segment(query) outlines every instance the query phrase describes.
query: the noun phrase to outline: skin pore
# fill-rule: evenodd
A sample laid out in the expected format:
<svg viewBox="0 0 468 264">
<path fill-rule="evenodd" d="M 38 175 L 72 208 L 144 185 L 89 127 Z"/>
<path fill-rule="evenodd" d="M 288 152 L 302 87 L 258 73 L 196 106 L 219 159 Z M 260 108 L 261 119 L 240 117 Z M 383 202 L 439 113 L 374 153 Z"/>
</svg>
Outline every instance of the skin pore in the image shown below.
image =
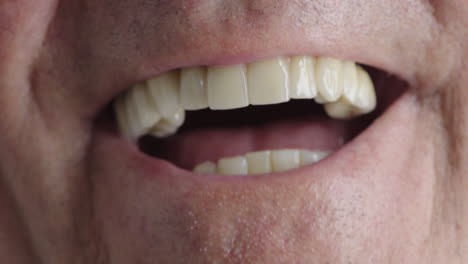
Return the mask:
<svg viewBox="0 0 468 264">
<path fill-rule="evenodd" d="M 0 259 L 6 263 L 365 263 L 468 263 L 468 132 L 468 64 L 468 4 L 463 0 L 417 1 L 412 0 L 348 1 L 316 0 L 247 0 L 237 1 L 191 0 L 164 0 L 44 1 L 8 0 L 0 3 L 0 165 Z M 358 61 L 398 75 L 411 84 L 409 91 L 348 148 L 313 168 L 297 170 L 284 175 L 244 180 L 227 179 L 202 179 L 190 176 L 173 167 L 154 162 L 118 136 L 109 132 L 101 118 L 103 110 L 115 96 L 135 83 L 171 69 L 194 65 L 231 64 L 290 54 L 324 55 Z"/>
</svg>

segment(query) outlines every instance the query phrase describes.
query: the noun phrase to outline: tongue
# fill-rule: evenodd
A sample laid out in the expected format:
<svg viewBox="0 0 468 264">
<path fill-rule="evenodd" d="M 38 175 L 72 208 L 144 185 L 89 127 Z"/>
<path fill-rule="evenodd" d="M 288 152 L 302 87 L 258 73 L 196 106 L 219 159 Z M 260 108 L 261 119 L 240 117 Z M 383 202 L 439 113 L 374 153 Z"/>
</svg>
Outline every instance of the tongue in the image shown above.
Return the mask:
<svg viewBox="0 0 468 264">
<path fill-rule="evenodd" d="M 143 151 L 155 157 L 165 159 L 183 168 L 191 169 L 196 165 L 207 160 L 216 161 L 224 157 L 240 155 L 250 152 L 262 150 L 270 150 L 290 148 L 317 150 L 335 150 L 347 141 L 356 133 L 356 123 L 333 120 L 325 117 L 312 116 L 293 119 L 278 120 L 260 125 L 248 125 L 236 127 L 220 128 L 199 128 L 182 131 L 174 136 L 161 140 L 150 137 L 146 137 L 141 140 L 140 145 Z"/>
</svg>

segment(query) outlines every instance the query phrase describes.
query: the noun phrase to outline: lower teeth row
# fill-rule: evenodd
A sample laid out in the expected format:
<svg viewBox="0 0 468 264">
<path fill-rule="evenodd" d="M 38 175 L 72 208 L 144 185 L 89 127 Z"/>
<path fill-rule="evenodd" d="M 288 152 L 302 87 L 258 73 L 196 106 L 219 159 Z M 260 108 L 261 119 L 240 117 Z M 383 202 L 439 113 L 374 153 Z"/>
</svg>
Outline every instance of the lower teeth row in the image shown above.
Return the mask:
<svg viewBox="0 0 468 264">
<path fill-rule="evenodd" d="M 253 152 L 241 156 L 229 157 L 220 159 L 217 163 L 211 161 L 207 161 L 196 166 L 193 170 L 200 173 L 211 174 L 217 173 L 227 175 L 245 175 L 260 174 L 284 171 L 301 167 L 318 162 L 329 155 L 331 151 L 317 151 L 293 149 L 284 149 L 280 150 L 272 150 Z"/>
</svg>

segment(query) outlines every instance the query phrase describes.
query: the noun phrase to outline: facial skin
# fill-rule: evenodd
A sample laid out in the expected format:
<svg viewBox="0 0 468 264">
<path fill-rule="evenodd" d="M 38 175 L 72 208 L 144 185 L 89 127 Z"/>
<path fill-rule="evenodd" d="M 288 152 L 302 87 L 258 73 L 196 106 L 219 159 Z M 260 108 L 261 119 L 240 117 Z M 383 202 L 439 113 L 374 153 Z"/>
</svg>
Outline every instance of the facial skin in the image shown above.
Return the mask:
<svg viewBox="0 0 468 264">
<path fill-rule="evenodd" d="M 468 162 L 468 64 L 468 4 L 463 0 L 417 1 L 411 0 L 349 1 L 273 0 L 213 1 L 173 0 L 38 1 L 17 0 L 0 2 L 0 170 L 0 259 L 6 263 L 374 263 L 468 263 Z M 268 57 L 291 54 L 325 55 L 362 62 L 396 74 L 410 83 L 412 88 L 367 131 L 333 157 L 316 166 L 277 176 L 236 180 L 231 177 L 202 179 L 143 155 L 117 135 L 108 131 L 97 116 L 115 96 L 135 83 L 171 69 L 191 65 L 242 63 Z"/>
</svg>

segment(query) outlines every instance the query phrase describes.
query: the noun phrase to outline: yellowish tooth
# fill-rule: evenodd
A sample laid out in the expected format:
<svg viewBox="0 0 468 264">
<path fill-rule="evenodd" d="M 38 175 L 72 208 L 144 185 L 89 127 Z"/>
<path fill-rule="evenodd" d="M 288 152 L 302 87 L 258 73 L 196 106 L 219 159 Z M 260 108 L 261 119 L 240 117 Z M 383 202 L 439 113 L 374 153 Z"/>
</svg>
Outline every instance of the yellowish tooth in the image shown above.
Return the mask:
<svg viewBox="0 0 468 264">
<path fill-rule="evenodd" d="M 158 137 L 166 137 L 171 135 L 177 132 L 177 131 L 183 124 L 185 120 L 185 110 L 181 108 L 179 108 L 172 116 L 167 118 L 163 118 L 151 129 L 150 133 L 155 136 Z"/>
<path fill-rule="evenodd" d="M 153 126 L 161 119 L 161 115 L 160 115 L 152 101 L 148 100 L 148 95 L 146 91 L 146 86 L 142 84 L 137 84 L 128 92 L 130 93 L 126 96 L 130 96 L 132 101 L 132 107 L 134 107 L 139 120 L 141 125 L 143 129 L 147 130 Z"/>
<path fill-rule="evenodd" d="M 317 94 L 317 90 L 315 78 L 315 60 L 313 57 L 305 56 L 297 56 L 291 58 L 290 69 L 290 98 L 299 99 L 314 98 Z"/>
<path fill-rule="evenodd" d="M 135 104 L 131 95 L 130 96 L 130 92 L 127 92 L 123 95 L 124 99 L 124 103 L 126 111 L 127 120 L 128 120 L 130 134 L 132 139 L 135 140 L 139 137 L 146 133 L 147 127 L 146 129 L 140 120 L 140 119 L 137 112 Z"/>
<path fill-rule="evenodd" d="M 301 150 L 300 153 L 300 166 L 304 166 L 315 163 L 321 160 L 330 154 L 330 152 L 328 151 L 319 151 L 305 150 Z"/>
<path fill-rule="evenodd" d="M 333 58 L 325 57 L 320 57 L 317 59 L 316 72 L 316 77 L 318 93 L 320 99 L 317 99 L 320 103 L 323 99 L 327 102 L 334 102 L 338 100 L 342 94 L 343 88 L 342 65 L 342 61 Z"/>
<path fill-rule="evenodd" d="M 208 104 L 211 109 L 216 110 L 222 110 L 239 108 L 248 106 L 249 102 L 247 92 L 246 69 L 245 65 L 234 65 L 232 66 L 216 66 L 208 67 L 207 80 L 207 88 Z"/>
<path fill-rule="evenodd" d="M 269 173 L 272 171 L 271 164 L 271 152 L 269 151 L 260 151 L 258 152 L 254 152 L 246 154 L 246 158 L 248 163 L 248 173 L 251 174 L 260 174 Z"/>
<path fill-rule="evenodd" d="M 349 102 L 353 102 L 355 99 L 357 95 L 358 91 L 358 76 L 357 67 L 355 63 L 356 62 L 349 61 L 345 61 L 343 64 L 343 92 L 342 97 Z"/>
<path fill-rule="evenodd" d="M 356 102 L 353 102 L 353 105 L 359 109 L 360 113 L 365 114 L 370 112 L 374 110 L 376 106 L 377 102 L 376 94 L 374 86 L 372 80 L 367 72 L 361 67 L 357 67 L 357 69 L 359 80 L 359 93 L 358 91 Z"/>
<path fill-rule="evenodd" d="M 259 105 L 272 104 L 286 102 L 289 100 L 289 78 L 288 59 L 287 59 L 281 57 L 279 58 L 265 60 L 249 64 L 247 72 L 249 101 L 253 105 Z"/>
<path fill-rule="evenodd" d="M 166 121 L 174 126 L 180 127 L 181 126 L 182 126 L 185 120 L 185 111 L 183 108 L 179 108 L 173 115 L 167 118 L 165 118 L 165 122 Z"/>
<path fill-rule="evenodd" d="M 178 71 L 172 71 L 159 76 L 147 81 L 148 90 L 158 111 L 162 117 L 169 118 L 180 108 L 179 95 L 179 76 Z"/>
<path fill-rule="evenodd" d="M 170 136 L 176 133 L 177 131 L 177 127 L 175 127 L 165 122 L 160 122 L 157 126 L 153 127 L 149 132 L 149 134 L 159 138 L 162 138 Z"/>
<path fill-rule="evenodd" d="M 203 109 L 208 107 L 207 93 L 206 84 L 206 77 L 207 71 L 206 67 L 190 67 L 192 68 L 182 69 L 181 73 L 180 98 L 182 107 L 186 110 L 198 110 Z"/>
<path fill-rule="evenodd" d="M 343 72 L 344 88 L 342 96 L 338 101 L 326 104 L 325 104 L 324 108 L 329 116 L 336 119 L 349 119 L 354 117 L 358 114 L 352 104 L 352 102 L 355 102 L 359 90 L 358 83 L 358 73 L 356 69 L 356 63 L 349 61 L 343 62 Z"/>
<path fill-rule="evenodd" d="M 120 132 L 129 140 L 133 140 L 133 137 L 130 130 L 130 125 L 129 121 L 127 117 L 125 102 L 125 100 L 123 96 L 118 96 L 114 102 L 113 106 Z"/>
<path fill-rule="evenodd" d="M 215 163 L 210 161 L 206 161 L 206 162 L 200 164 L 195 167 L 193 171 L 195 172 L 202 173 L 211 174 L 216 173 L 217 170 L 216 165 Z"/>
<path fill-rule="evenodd" d="M 247 175 L 248 173 L 248 164 L 246 158 L 243 156 L 238 156 L 236 157 L 224 158 L 219 160 L 218 163 L 217 167 L 218 173 L 222 174 L 231 175 Z"/>
<path fill-rule="evenodd" d="M 278 172 L 285 171 L 291 169 L 298 168 L 300 165 L 300 157 L 299 150 L 295 149 L 288 149 L 284 150 L 280 150 L 272 151 L 271 156 L 272 168 L 274 172 Z"/>
<path fill-rule="evenodd" d="M 336 119 L 347 120 L 352 118 L 356 116 L 356 110 L 350 103 L 343 99 L 338 100 L 338 101 L 330 103 L 324 105 L 324 108 L 328 115 L 332 118 Z"/>
<path fill-rule="evenodd" d="M 228 157 L 220 159 L 217 164 L 210 161 L 205 162 L 197 165 L 193 170 L 200 173 L 216 173 L 234 175 L 245 175 L 264 174 L 274 172 L 279 172 L 301 167 L 313 163 L 317 162 L 329 155 L 332 151 L 308 150 L 286 149 L 280 150 L 268 150 L 248 153 L 242 156 Z"/>
<path fill-rule="evenodd" d="M 371 112 L 376 106 L 376 98 L 374 86 L 367 72 L 359 66 L 355 66 L 354 71 L 355 85 L 350 77 L 350 86 L 345 91 L 342 98 L 336 102 L 330 103 L 325 105 L 325 110 L 330 117 L 337 119 L 348 119 Z"/>
</svg>

